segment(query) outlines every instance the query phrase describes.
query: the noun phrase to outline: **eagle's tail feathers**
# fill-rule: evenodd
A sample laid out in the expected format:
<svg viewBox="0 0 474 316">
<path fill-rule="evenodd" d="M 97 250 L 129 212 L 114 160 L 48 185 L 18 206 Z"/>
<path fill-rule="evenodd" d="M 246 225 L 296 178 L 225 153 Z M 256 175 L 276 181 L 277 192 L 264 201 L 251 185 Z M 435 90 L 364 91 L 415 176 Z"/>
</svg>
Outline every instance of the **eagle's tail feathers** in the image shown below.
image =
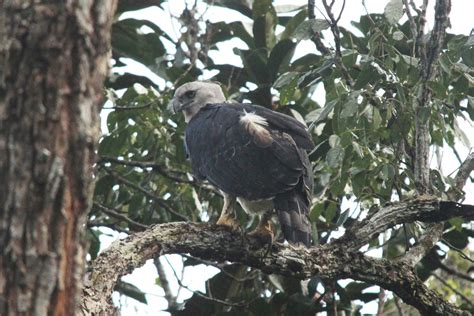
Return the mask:
<svg viewBox="0 0 474 316">
<path fill-rule="evenodd" d="M 299 194 L 293 190 L 292 191 L 277 195 L 274 201 L 276 210 L 283 235 L 288 242 L 295 243 L 302 243 L 308 247 L 311 246 L 312 235 L 312 231 L 308 216 L 309 208 L 309 203 L 303 194 Z"/>
</svg>

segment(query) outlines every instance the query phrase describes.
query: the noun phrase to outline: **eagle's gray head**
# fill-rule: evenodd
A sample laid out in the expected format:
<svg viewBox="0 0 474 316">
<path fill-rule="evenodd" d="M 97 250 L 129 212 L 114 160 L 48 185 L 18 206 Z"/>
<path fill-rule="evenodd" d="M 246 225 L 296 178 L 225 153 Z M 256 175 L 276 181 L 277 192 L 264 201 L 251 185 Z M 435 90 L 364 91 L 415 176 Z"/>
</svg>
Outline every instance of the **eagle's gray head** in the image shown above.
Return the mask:
<svg viewBox="0 0 474 316">
<path fill-rule="evenodd" d="M 211 82 L 205 82 L 195 81 L 184 84 L 177 89 L 176 89 L 174 97 L 172 101 L 172 105 L 175 112 L 181 111 L 184 113 L 185 121 L 189 122 L 194 115 L 203 107 L 208 104 L 219 103 L 225 102 L 225 97 L 219 85 Z"/>
</svg>

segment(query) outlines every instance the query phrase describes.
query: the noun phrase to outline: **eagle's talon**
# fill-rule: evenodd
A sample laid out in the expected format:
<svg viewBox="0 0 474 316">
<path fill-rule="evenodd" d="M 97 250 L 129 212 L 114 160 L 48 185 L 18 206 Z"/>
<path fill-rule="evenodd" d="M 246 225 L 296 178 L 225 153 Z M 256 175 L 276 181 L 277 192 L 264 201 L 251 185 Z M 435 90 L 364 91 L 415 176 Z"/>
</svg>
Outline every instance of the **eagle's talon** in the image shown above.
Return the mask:
<svg viewBox="0 0 474 316">
<path fill-rule="evenodd" d="M 222 216 L 222 214 L 216 223 L 216 225 L 220 226 L 224 226 L 232 230 L 233 231 L 240 231 L 242 234 L 242 228 L 240 225 L 240 224 L 234 217 L 230 216 Z"/>
<path fill-rule="evenodd" d="M 262 245 L 266 245 L 267 247 L 264 257 L 266 257 L 271 250 L 274 242 L 274 236 L 275 238 L 274 232 L 270 223 L 271 222 L 263 222 L 265 223 L 260 223 L 252 232 L 248 233 L 249 237 L 255 238 L 260 241 Z"/>
</svg>

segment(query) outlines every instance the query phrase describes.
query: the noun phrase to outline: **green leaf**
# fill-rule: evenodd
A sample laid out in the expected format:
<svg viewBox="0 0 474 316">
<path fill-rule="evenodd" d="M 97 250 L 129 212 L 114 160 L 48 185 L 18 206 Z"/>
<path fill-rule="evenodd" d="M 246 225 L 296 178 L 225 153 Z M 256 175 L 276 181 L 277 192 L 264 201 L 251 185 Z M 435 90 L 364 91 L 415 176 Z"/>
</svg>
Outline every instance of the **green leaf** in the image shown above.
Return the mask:
<svg viewBox="0 0 474 316">
<path fill-rule="evenodd" d="M 336 148 L 331 148 L 328 152 L 326 156 L 326 161 L 330 167 L 335 169 L 339 167 L 341 164 L 343 160 L 344 156 L 344 149 L 341 147 L 334 147 Z"/>
<path fill-rule="evenodd" d="M 273 87 L 275 87 L 277 89 L 283 88 L 291 83 L 292 80 L 300 73 L 290 71 L 290 72 L 283 73 L 283 74 L 279 76 L 277 80 L 274 82 Z"/>
<path fill-rule="evenodd" d="M 250 7 L 248 6 L 249 2 L 246 0 L 205 0 L 205 2 L 209 3 L 216 6 L 220 6 L 234 10 L 240 13 L 245 16 L 252 18 L 252 11 Z"/>
<path fill-rule="evenodd" d="M 342 110 L 340 116 L 340 118 L 344 119 L 351 118 L 357 113 L 358 107 L 357 100 L 353 98 L 350 98 L 347 102 L 343 104 Z"/>
<path fill-rule="evenodd" d="M 443 239 L 444 239 L 451 245 L 459 249 L 464 249 L 468 244 L 469 243 L 468 236 L 466 233 L 465 229 L 461 229 L 463 230 L 452 230 L 447 233 L 443 235 Z"/>
<path fill-rule="evenodd" d="M 373 111 L 372 120 L 374 128 L 374 129 L 378 129 L 380 127 L 382 120 L 382 116 L 381 118 L 380 112 L 378 108 L 374 106 L 373 108 L 372 106 Z"/>
<path fill-rule="evenodd" d="M 360 146 L 357 142 L 353 141 L 352 144 L 352 146 L 354 150 L 360 158 L 363 158 L 364 156 L 363 152 Z"/>
<path fill-rule="evenodd" d="M 88 251 L 91 258 L 93 260 L 96 258 L 100 250 L 100 243 L 99 236 L 103 234 L 100 230 L 96 229 L 89 229 L 88 232 L 88 237 L 90 245 Z"/>
<path fill-rule="evenodd" d="M 253 4 L 253 31 L 255 42 L 257 48 L 265 48 L 269 51 L 272 50 L 276 42 L 275 29 L 278 21 L 276 13 L 271 3 L 271 0 L 256 0 Z"/>
<path fill-rule="evenodd" d="M 332 222 L 334 218 L 336 215 L 338 209 L 336 203 L 335 203 L 331 201 L 331 202 L 328 203 L 326 209 L 325 207 L 324 218 L 325 218 L 327 222 Z"/>
<path fill-rule="evenodd" d="M 404 39 L 405 37 L 404 33 L 400 31 L 396 31 L 392 34 L 392 38 L 396 41 L 400 41 Z"/>
<path fill-rule="evenodd" d="M 294 33 L 297 29 L 300 24 L 306 19 L 307 15 L 307 14 L 306 10 L 302 10 L 299 12 L 289 20 L 289 22 L 285 25 L 285 29 L 280 35 L 280 40 L 292 38 Z"/>
<path fill-rule="evenodd" d="M 231 23 L 225 22 L 210 23 L 208 27 L 210 28 L 209 33 L 212 35 L 210 39 L 210 43 L 213 44 L 220 42 L 229 40 L 234 38 L 238 38 L 242 40 L 250 48 L 255 48 L 255 44 L 254 39 L 244 26 L 241 21 L 236 21 Z"/>
<path fill-rule="evenodd" d="M 307 40 L 312 38 L 316 32 L 320 32 L 328 28 L 329 24 L 326 20 L 322 19 L 314 19 L 310 20 L 307 20 L 301 23 L 296 29 L 293 34 L 293 38 L 299 41 L 302 40 Z"/>
<path fill-rule="evenodd" d="M 329 138 L 329 144 L 331 148 L 334 148 L 340 145 L 341 140 L 339 136 L 337 135 L 331 135 Z"/>
<path fill-rule="evenodd" d="M 134 299 L 144 304 L 147 304 L 147 300 L 144 292 L 134 285 L 131 284 L 120 280 L 117 284 L 115 288 L 116 291 L 123 295 L 125 295 Z"/>
<path fill-rule="evenodd" d="M 288 39 L 279 42 L 275 45 L 270 54 L 268 61 L 268 68 L 273 78 L 276 78 L 278 73 L 286 71 L 288 69 L 290 60 L 293 56 L 296 45 L 295 43 Z"/>
<path fill-rule="evenodd" d="M 402 17 L 404 13 L 403 6 L 403 1 L 401 0 L 390 0 L 388 4 L 386 6 L 384 10 L 384 14 L 390 24 L 396 24 Z"/>
<path fill-rule="evenodd" d="M 334 100 L 327 103 L 326 104 L 322 109 L 317 109 L 309 113 L 308 114 L 305 119 L 308 122 L 313 122 L 311 123 L 316 124 L 318 123 L 326 120 L 328 116 L 333 110 L 336 104 L 337 104 L 337 100 Z"/>
<path fill-rule="evenodd" d="M 161 6 L 162 1 L 164 0 L 143 0 L 139 1 L 133 0 L 119 0 L 118 3 L 116 13 L 122 13 L 128 11 L 133 11 L 142 9 L 153 6 Z"/>
<path fill-rule="evenodd" d="M 360 89 L 365 88 L 368 83 L 372 84 L 380 78 L 380 75 L 374 67 L 370 65 L 366 65 L 363 69 L 359 74 L 356 79 L 355 86 L 354 84 L 354 89 Z"/>
<path fill-rule="evenodd" d="M 122 57 L 128 57 L 148 66 L 156 66 L 158 58 L 164 55 L 166 51 L 159 34 L 155 32 L 153 33 L 141 34 L 139 30 L 143 26 L 150 26 L 151 22 L 142 20 L 132 19 L 127 19 L 116 22 L 113 26 L 112 35 L 112 45 L 115 53 Z"/>
<path fill-rule="evenodd" d="M 324 209 L 324 203 L 319 203 L 315 205 L 312 208 L 309 216 L 311 221 L 312 222 L 317 222 L 319 219 L 319 217 L 322 213 Z"/>
<path fill-rule="evenodd" d="M 253 1 L 252 11 L 253 17 L 254 20 L 259 17 L 264 15 L 268 12 L 273 9 L 274 11 L 272 4 L 272 0 L 257 0 Z"/>
<path fill-rule="evenodd" d="M 245 69 L 253 79 L 254 82 L 271 84 L 272 80 L 272 77 L 267 66 L 266 50 L 262 48 L 258 49 L 250 50 L 244 50 L 236 49 L 236 51 L 241 57 L 245 67 Z"/>
</svg>

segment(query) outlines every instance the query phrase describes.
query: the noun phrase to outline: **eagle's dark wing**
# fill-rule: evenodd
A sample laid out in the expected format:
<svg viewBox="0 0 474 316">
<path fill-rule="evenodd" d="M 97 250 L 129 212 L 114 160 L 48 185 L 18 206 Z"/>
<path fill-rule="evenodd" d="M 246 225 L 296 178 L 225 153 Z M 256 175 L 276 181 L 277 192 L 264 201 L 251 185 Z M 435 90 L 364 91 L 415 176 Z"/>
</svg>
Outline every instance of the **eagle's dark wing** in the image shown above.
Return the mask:
<svg viewBox="0 0 474 316">
<path fill-rule="evenodd" d="M 221 190 L 231 195 L 251 200 L 275 198 L 274 202 L 285 237 L 290 241 L 299 241 L 308 243 L 310 231 L 309 223 L 307 217 L 312 188 L 312 174 L 306 151 L 314 147 L 310 137 L 303 124 L 288 116 L 257 106 L 246 104 L 210 104 L 201 109 L 189 123 L 186 129 L 186 144 L 194 173 L 198 178 L 206 179 Z M 264 119 L 261 125 L 257 124 L 245 125 L 241 118 L 249 113 L 253 113 Z"/>
</svg>

